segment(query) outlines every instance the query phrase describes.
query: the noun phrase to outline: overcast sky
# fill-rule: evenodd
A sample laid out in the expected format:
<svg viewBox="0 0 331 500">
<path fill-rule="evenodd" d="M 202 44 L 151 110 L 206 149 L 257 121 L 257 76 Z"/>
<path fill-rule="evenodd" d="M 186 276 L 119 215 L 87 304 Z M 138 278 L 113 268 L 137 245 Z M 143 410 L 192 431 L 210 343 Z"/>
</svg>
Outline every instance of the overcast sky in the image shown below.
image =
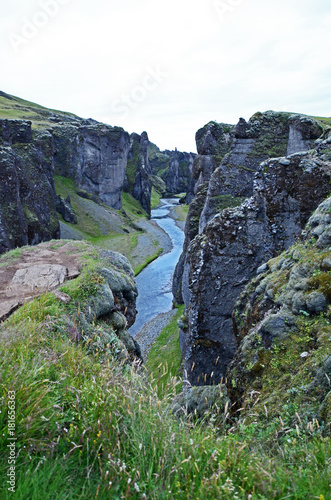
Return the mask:
<svg viewBox="0 0 331 500">
<path fill-rule="evenodd" d="M 331 0 L 168 0 L 11 0 L 2 3 L 0 25 L 1 90 L 51 108 L 67 111 L 123 127 L 129 132 L 148 132 L 150 140 L 163 149 L 195 150 L 195 131 L 211 120 L 235 124 L 241 116 L 247 119 L 255 112 L 271 109 L 298 112 L 321 116 L 331 116 Z"/>
</svg>

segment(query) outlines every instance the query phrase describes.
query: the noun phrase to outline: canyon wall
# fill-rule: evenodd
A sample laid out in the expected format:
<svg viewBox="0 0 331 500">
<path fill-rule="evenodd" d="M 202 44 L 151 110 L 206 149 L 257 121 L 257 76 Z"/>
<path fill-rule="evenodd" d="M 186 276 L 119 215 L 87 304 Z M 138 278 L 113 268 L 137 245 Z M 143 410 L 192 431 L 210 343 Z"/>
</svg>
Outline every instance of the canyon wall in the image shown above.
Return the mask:
<svg viewBox="0 0 331 500">
<path fill-rule="evenodd" d="M 183 254 L 177 267 L 174 283 L 174 294 L 177 301 L 183 300 L 186 307 L 186 315 L 182 323 L 181 342 L 183 353 L 185 374 L 190 385 L 218 384 L 226 374 L 227 367 L 233 358 L 236 347 L 232 321 L 233 308 L 243 288 L 252 278 L 263 263 L 291 245 L 300 234 L 310 215 L 330 192 L 330 165 L 326 158 L 326 145 L 329 137 L 322 137 L 323 127 L 313 119 L 299 115 L 294 116 L 284 113 L 267 112 L 255 114 L 247 124 L 242 118 L 234 129 L 229 150 L 215 169 L 209 168 L 210 162 L 208 157 L 198 161 L 208 166 L 205 184 L 202 191 L 204 169 L 200 172 L 196 200 L 191 205 L 186 226 L 186 239 Z M 315 147 L 315 139 L 322 136 L 317 145 L 324 154 L 301 152 Z M 295 149 L 299 149 L 298 153 L 285 157 Z M 276 154 L 277 159 L 267 159 Z"/>
</svg>

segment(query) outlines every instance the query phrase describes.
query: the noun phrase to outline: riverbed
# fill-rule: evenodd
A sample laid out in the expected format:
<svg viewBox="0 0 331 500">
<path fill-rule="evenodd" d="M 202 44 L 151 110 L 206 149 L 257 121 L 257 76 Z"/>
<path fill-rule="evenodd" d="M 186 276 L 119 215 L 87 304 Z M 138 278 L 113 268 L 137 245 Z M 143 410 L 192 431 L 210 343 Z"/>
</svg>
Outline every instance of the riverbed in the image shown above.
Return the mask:
<svg viewBox="0 0 331 500">
<path fill-rule="evenodd" d="M 135 337 L 146 324 L 160 314 L 171 311 L 173 298 L 172 291 L 172 281 L 175 268 L 182 251 L 184 240 L 184 232 L 170 215 L 171 210 L 179 204 L 178 199 L 162 199 L 160 206 L 153 210 L 151 215 L 153 220 L 157 224 L 167 233 L 170 238 L 172 243 L 172 247 L 171 251 L 161 256 L 146 267 L 136 278 L 139 294 L 137 300 L 137 309 L 138 313 L 134 324 L 130 329 L 131 336 Z"/>
</svg>

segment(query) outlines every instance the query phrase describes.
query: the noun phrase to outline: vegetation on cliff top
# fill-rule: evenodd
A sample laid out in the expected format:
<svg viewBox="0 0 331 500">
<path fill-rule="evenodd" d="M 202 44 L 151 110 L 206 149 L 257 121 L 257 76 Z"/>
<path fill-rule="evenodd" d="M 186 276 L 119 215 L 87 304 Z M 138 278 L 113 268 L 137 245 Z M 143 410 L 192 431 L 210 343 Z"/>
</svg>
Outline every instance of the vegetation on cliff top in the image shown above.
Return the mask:
<svg viewBox="0 0 331 500">
<path fill-rule="evenodd" d="M 9 119 L 19 119 L 32 121 L 34 128 L 45 128 L 50 126 L 54 126 L 54 120 L 50 119 L 52 116 L 57 115 L 66 119 L 80 119 L 72 113 L 54 110 L 44 107 L 32 102 L 1 92 L 0 93 L 0 118 Z"/>
</svg>

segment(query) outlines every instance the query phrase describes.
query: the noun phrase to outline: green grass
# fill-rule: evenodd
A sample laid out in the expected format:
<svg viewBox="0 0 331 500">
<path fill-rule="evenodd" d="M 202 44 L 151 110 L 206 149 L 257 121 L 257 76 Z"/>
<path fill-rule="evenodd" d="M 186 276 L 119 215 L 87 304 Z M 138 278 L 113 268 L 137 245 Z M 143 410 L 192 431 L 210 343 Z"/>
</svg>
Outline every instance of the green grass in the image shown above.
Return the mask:
<svg viewBox="0 0 331 500">
<path fill-rule="evenodd" d="M 182 357 L 179 342 L 179 328 L 177 324 L 178 319 L 184 314 L 184 305 L 180 305 L 171 321 L 163 330 L 151 348 L 146 365 L 148 371 L 157 388 L 159 397 L 163 397 L 166 393 L 166 389 L 169 383 L 171 384 L 173 379 L 179 377 L 179 373 Z"/>
<path fill-rule="evenodd" d="M 132 257 L 138 244 L 138 237 L 143 233 L 137 225 L 141 219 L 147 218 L 147 214 L 142 208 L 139 202 L 127 193 L 122 193 L 123 205 L 122 210 L 115 210 L 103 205 L 104 210 L 112 215 L 112 220 L 116 220 L 117 227 L 122 229 L 121 233 L 116 232 L 116 228 L 111 227 L 107 221 L 102 221 L 100 217 L 97 220 L 93 215 L 93 210 L 87 210 L 86 203 L 93 204 L 94 202 L 90 200 L 88 201 L 78 196 L 75 184 L 73 180 L 55 175 L 55 182 L 56 192 L 64 198 L 70 195 L 71 204 L 75 211 L 78 220 L 78 224 L 69 224 L 67 225 L 79 233 L 84 239 L 93 244 L 104 249 L 108 249 L 122 253 L 132 262 Z M 145 256 L 143 262 L 140 258 L 137 265 L 132 264 L 136 275 L 138 275 L 148 264 L 156 259 L 162 253 L 163 249 L 158 247 L 158 250 L 150 254 Z M 108 226 L 109 232 L 105 235 L 101 234 L 100 227 L 101 222 L 103 227 Z M 158 246 L 157 241 L 154 245 Z"/>
<path fill-rule="evenodd" d="M 322 126 L 330 127 L 331 125 L 331 118 L 329 117 L 311 117 L 318 121 L 322 124 Z"/>
<path fill-rule="evenodd" d="M 162 399 L 158 398 L 157 389 L 135 370 L 95 355 L 89 355 L 86 348 L 73 342 L 63 322 L 65 306 L 59 303 L 56 307 L 48 294 L 30 306 L 30 311 L 14 315 L 11 322 L 1 326 L 0 358 L 1 382 L 1 400 L 0 431 L 3 435 L 0 445 L 0 476 L 6 478 L 7 440 L 7 391 L 16 391 L 16 431 L 18 456 L 16 464 L 17 490 L 14 498 L 39 500 L 100 498 L 167 499 L 247 499 L 250 494 L 252 499 L 329 499 L 330 439 L 320 437 L 316 428 L 315 436 L 295 438 L 290 434 L 283 440 L 277 439 L 274 429 L 260 423 L 234 428 L 226 433 L 211 422 L 206 426 L 178 421 L 171 416 L 170 405 L 177 389 L 176 382 L 170 377 Z M 3 480 L 0 485 L 0 497 L 5 500 L 13 498 Z"/>
<path fill-rule="evenodd" d="M 186 221 L 189 209 L 189 205 L 183 204 L 181 204 L 176 207 L 175 211 L 178 216 L 178 220 L 182 221 Z"/>
<path fill-rule="evenodd" d="M 50 115 L 54 113 L 68 117 L 76 117 L 74 114 L 66 112 L 46 108 L 35 103 L 18 98 L 14 96 L 8 96 L 12 98 L 8 99 L 5 97 L 0 95 L 0 118 L 11 119 L 24 119 L 32 121 L 33 128 L 43 128 L 55 125 L 53 121 L 49 120 Z"/>
<path fill-rule="evenodd" d="M 70 195 L 71 204 L 77 216 L 78 221 L 78 225 L 72 225 L 73 228 L 85 234 L 87 239 L 90 237 L 94 238 L 99 238 L 101 235 L 98 225 L 94 219 L 84 208 L 83 204 L 82 199 L 77 195 L 76 190 L 75 182 L 71 179 L 58 176 L 55 176 L 54 178 L 56 193 L 65 198 Z"/>
<path fill-rule="evenodd" d="M 55 182 L 56 192 L 64 198 L 69 195 L 71 200 L 71 204 L 75 211 L 78 220 L 78 224 L 67 224 L 81 234 L 83 238 L 95 245 L 105 249 L 110 249 L 120 252 L 130 259 L 132 253 L 136 247 L 138 242 L 138 236 L 142 233 L 136 229 L 135 224 L 139 219 L 148 216 L 142 208 L 139 202 L 127 193 L 123 193 L 123 209 L 118 211 L 110 208 L 104 204 L 102 206 L 106 213 L 112 214 L 113 220 L 116 220 L 116 225 L 126 232 L 124 233 L 116 232 L 116 228 L 111 227 L 109 221 L 101 219 L 101 215 L 97 220 L 93 215 L 93 211 L 87 211 L 86 207 L 86 203 L 94 204 L 91 200 L 88 201 L 77 195 L 76 188 L 74 181 L 63 177 L 55 176 Z M 108 227 L 109 232 L 105 235 L 101 234 L 100 227 L 100 223 L 104 227 Z M 155 256 L 153 255 L 148 258 L 154 260 Z"/>
<path fill-rule="evenodd" d="M 62 289 L 73 298 L 69 306 L 57 301 L 50 292 L 26 304 L 0 326 L 0 434 L 0 474 L 4 479 L 7 473 L 8 443 L 8 391 L 16 391 L 16 431 L 18 455 L 16 465 L 17 488 L 14 498 L 29 499 L 142 498 L 161 499 L 248 499 L 294 499 L 329 498 L 330 462 L 331 443 L 329 437 L 322 435 L 317 422 L 308 432 L 287 418 L 286 407 L 281 415 L 287 427 L 283 433 L 271 415 L 261 415 L 246 423 L 242 417 L 240 425 L 229 421 L 225 428 L 210 416 L 207 424 L 175 420 L 171 413 L 171 401 L 180 388 L 177 374 L 180 362 L 177 320 L 184 310 L 181 305 L 172 321 L 163 331 L 152 349 L 147 368 L 151 375 L 150 382 L 145 374 L 118 362 L 101 351 L 92 353 L 88 344 L 81 344 L 73 337 L 68 319 L 84 308 L 100 279 L 97 271 L 101 264 L 96 251 L 85 243 L 79 242 L 84 265 L 79 279 L 68 281 Z M 0 498 L 6 500 L 14 497 L 3 480 L 0 484 Z M 96 335 L 101 332 L 95 324 Z M 310 328 L 307 319 L 304 328 Z"/>
<path fill-rule="evenodd" d="M 136 276 L 149 264 L 155 260 L 162 254 L 163 250 L 164 249 L 160 248 L 153 254 L 147 257 L 145 261 L 141 264 L 134 268 L 135 277 Z"/>
<path fill-rule="evenodd" d="M 151 209 L 153 209 L 157 207 L 160 203 L 162 196 L 154 187 L 152 187 L 151 198 Z"/>
<path fill-rule="evenodd" d="M 140 203 L 128 193 L 122 193 L 122 204 L 123 202 L 122 208 L 127 212 L 130 214 L 140 218 L 144 217 L 148 216 L 147 215 L 146 211 L 142 208 Z"/>
</svg>

